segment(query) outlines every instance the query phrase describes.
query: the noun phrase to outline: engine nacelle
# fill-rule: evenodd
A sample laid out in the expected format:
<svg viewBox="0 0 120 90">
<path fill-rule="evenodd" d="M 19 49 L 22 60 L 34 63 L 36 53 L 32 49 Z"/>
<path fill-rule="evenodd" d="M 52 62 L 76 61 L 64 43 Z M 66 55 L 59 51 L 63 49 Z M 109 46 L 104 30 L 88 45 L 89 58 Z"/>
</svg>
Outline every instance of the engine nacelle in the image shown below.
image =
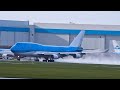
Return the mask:
<svg viewBox="0 0 120 90">
<path fill-rule="evenodd" d="M 80 54 L 74 54 L 73 57 L 76 58 L 81 58 L 83 56 Z"/>
<path fill-rule="evenodd" d="M 7 54 L 2 54 L 2 58 L 4 59 L 8 59 L 8 58 Z"/>
<path fill-rule="evenodd" d="M 59 57 L 59 55 L 55 54 L 53 54 L 53 59 L 58 59 Z"/>
</svg>

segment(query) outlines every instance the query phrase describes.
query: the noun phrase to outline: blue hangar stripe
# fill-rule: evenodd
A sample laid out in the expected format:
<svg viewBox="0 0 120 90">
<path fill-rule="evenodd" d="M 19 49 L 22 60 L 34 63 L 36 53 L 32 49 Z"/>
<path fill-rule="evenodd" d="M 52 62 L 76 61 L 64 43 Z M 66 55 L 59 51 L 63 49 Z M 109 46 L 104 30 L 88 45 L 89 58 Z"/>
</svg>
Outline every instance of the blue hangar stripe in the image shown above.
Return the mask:
<svg viewBox="0 0 120 90">
<path fill-rule="evenodd" d="M 77 34 L 81 31 L 79 30 L 77 30 L 73 29 L 75 30 L 71 29 L 72 30 L 68 29 L 53 29 L 39 28 L 35 28 L 35 32 L 40 33 L 47 33 L 60 34 Z M 120 31 L 112 30 L 113 31 L 109 30 L 105 31 L 107 30 L 86 30 L 86 34 L 89 35 L 120 35 Z M 30 28 L 26 28 L 14 27 L 0 27 L 0 31 L 16 32 L 29 32 L 30 30 Z"/>
<path fill-rule="evenodd" d="M 61 34 L 77 34 L 81 31 L 79 30 L 77 30 L 73 29 L 75 30 L 71 29 L 53 29 L 39 28 L 35 28 L 35 32 L 40 33 L 48 33 Z M 109 30 L 105 31 L 107 30 L 86 30 L 86 33 L 84 34 L 89 35 L 120 35 L 120 31 L 112 30 L 113 31 Z"/>
<path fill-rule="evenodd" d="M 30 28 L 22 28 L 18 27 L 20 28 L 16 27 L 0 27 L 0 31 L 4 31 L 13 32 L 29 32 L 30 30 Z"/>
</svg>

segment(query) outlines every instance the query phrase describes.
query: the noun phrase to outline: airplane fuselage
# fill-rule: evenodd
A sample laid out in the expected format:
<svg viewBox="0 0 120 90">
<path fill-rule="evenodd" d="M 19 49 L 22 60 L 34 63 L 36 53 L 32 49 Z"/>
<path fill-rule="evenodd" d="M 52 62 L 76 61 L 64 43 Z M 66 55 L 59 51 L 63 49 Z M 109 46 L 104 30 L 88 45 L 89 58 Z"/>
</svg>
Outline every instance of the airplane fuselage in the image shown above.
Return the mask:
<svg viewBox="0 0 120 90">
<path fill-rule="evenodd" d="M 81 52 L 83 49 L 81 47 L 77 47 L 63 46 L 58 46 L 44 45 L 33 43 L 35 44 L 31 43 L 27 42 L 29 43 L 18 43 L 11 48 L 11 51 L 14 53 L 21 53 L 30 52 L 37 51 L 50 52 Z"/>
</svg>

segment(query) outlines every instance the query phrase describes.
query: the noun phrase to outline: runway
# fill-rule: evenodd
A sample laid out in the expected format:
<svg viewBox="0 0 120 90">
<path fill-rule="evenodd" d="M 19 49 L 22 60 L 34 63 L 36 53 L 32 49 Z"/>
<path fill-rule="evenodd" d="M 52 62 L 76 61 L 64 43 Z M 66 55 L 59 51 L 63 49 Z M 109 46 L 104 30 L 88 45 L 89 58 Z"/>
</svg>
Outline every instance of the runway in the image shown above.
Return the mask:
<svg viewBox="0 0 120 90">
<path fill-rule="evenodd" d="M 8 78 L 0 77 L 0 79 L 27 79 L 25 78 Z"/>
</svg>

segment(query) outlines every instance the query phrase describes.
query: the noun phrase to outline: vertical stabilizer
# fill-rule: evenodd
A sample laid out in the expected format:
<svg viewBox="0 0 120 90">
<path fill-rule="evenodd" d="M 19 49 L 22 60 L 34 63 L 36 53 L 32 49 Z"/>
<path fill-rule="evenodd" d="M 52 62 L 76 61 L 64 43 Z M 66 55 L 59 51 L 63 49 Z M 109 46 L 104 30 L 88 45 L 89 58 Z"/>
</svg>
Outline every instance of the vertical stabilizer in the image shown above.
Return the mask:
<svg viewBox="0 0 120 90">
<path fill-rule="evenodd" d="M 115 54 L 116 53 L 120 53 L 120 47 L 116 40 L 112 40 L 113 45 L 114 49 Z"/>
<path fill-rule="evenodd" d="M 80 47 L 82 43 L 85 32 L 85 30 L 81 30 L 80 32 L 74 39 L 70 45 L 72 47 Z"/>
</svg>

